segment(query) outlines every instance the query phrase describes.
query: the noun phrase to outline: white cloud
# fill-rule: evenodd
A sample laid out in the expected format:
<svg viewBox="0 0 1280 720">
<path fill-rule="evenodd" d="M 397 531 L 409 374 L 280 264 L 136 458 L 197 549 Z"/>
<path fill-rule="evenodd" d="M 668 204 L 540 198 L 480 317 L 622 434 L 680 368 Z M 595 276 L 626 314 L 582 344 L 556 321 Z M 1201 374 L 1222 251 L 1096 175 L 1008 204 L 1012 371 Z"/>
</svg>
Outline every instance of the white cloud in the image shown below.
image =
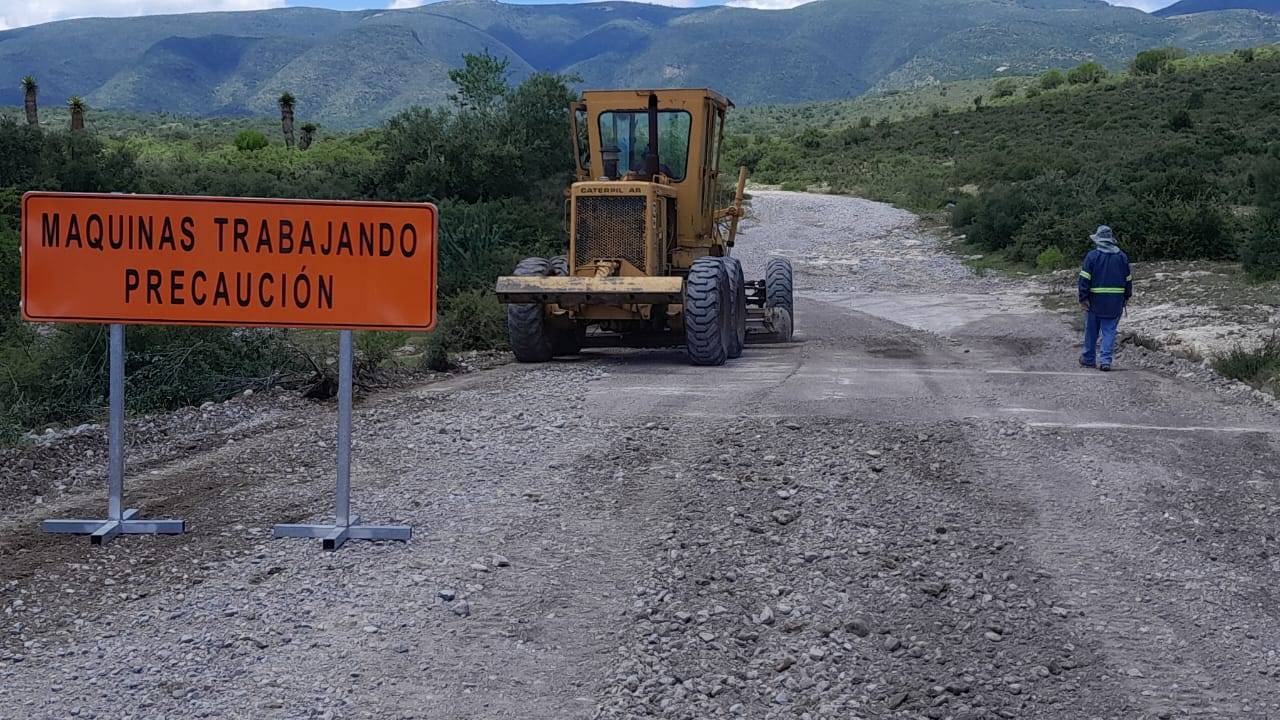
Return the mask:
<svg viewBox="0 0 1280 720">
<path fill-rule="evenodd" d="M 706 3 L 700 3 L 696 0 L 635 0 L 635 1 L 649 4 L 662 5 L 676 7 L 694 7 L 700 4 Z M 594 0 L 579 0 L 583 2 L 589 2 Z"/>
<path fill-rule="evenodd" d="M 806 3 L 813 0 L 729 0 L 724 4 L 731 7 L 736 7 L 765 10 L 781 10 L 790 9 Z"/>
<path fill-rule="evenodd" d="M 1107 2 L 1122 8 L 1136 8 L 1145 12 L 1150 13 L 1156 10 L 1172 5 L 1179 0 L 1107 0 Z"/>
<path fill-rule="evenodd" d="M 253 10 L 285 7 L 285 0 L 6 0 L 0 13 L 0 30 L 33 25 L 58 20 L 92 17 L 125 17 L 145 15 L 199 12 Z"/>
<path fill-rule="evenodd" d="M 1163 8 L 1174 3 L 1177 0 L 1106 0 L 1113 5 L 1134 8 L 1149 12 Z"/>
<path fill-rule="evenodd" d="M 718 4 L 714 2 L 710 3 L 705 0 L 624 0 L 630 2 L 637 2 L 678 7 L 693 7 L 701 5 Z M 433 3 L 440 0 L 393 0 L 386 8 L 390 10 L 410 9 Z M 563 1 L 561 0 L 537 0 L 528 4 L 539 4 Z M 600 0 L 566 0 L 570 2 L 582 3 L 589 2 L 596 2 Z M 497 0 L 501 2 L 512 2 L 512 0 Z"/>
</svg>

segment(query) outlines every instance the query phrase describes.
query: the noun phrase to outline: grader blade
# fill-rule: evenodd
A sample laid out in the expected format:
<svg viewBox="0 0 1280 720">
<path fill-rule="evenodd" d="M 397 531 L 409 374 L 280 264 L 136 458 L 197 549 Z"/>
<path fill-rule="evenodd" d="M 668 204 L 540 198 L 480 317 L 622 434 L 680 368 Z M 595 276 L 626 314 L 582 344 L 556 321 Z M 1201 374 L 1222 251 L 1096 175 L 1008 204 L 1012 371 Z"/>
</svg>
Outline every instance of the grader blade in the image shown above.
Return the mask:
<svg viewBox="0 0 1280 720">
<path fill-rule="evenodd" d="M 792 321 L 790 313 L 785 309 L 774 307 L 767 308 L 750 308 L 747 319 L 747 330 L 746 343 L 754 344 L 784 343 L 789 342 L 792 336 Z"/>
<path fill-rule="evenodd" d="M 682 302 L 683 278 L 676 276 L 628 277 L 522 276 L 505 276 L 497 278 L 496 291 L 499 301 L 505 303 L 532 303 L 555 304 L 563 307 L 592 304 L 678 304 Z"/>
</svg>

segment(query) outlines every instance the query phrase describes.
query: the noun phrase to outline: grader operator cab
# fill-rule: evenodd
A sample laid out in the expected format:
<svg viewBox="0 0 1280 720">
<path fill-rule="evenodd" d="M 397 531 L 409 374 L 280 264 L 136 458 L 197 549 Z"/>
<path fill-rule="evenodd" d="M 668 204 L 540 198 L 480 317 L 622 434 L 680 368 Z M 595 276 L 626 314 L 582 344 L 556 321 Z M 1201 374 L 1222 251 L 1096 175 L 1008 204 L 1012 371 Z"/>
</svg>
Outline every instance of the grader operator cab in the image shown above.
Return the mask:
<svg viewBox="0 0 1280 720">
<path fill-rule="evenodd" d="M 740 262 L 732 256 L 747 172 L 741 167 L 733 201 L 718 208 L 719 168 L 725 116 L 732 103 L 714 91 L 702 89 L 587 91 L 570 109 L 577 178 L 569 190 L 569 254 L 551 258 L 525 258 L 512 274 L 497 279 L 496 294 L 508 307 L 508 328 L 514 355 L 521 362 L 542 362 L 589 347 L 652 347 L 684 345 L 693 365 L 719 365 L 740 355 L 748 339 L 784 343 L 792 338 L 792 267 L 786 258 L 769 259 L 764 279 L 746 282 Z"/>
</svg>

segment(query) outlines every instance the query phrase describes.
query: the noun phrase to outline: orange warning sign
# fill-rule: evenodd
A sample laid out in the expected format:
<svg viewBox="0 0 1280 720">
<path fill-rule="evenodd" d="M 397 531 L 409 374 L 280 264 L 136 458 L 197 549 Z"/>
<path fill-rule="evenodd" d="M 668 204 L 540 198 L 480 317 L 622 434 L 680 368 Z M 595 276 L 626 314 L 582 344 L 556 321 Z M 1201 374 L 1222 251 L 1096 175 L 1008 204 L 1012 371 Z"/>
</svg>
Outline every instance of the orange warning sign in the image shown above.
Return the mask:
<svg viewBox="0 0 1280 720">
<path fill-rule="evenodd" d="M 425 330 L 435 326 L 438 210 L 430 204 L 29 192 L 22 199 L 22 313 L 31 321 Z"/>
</svg>

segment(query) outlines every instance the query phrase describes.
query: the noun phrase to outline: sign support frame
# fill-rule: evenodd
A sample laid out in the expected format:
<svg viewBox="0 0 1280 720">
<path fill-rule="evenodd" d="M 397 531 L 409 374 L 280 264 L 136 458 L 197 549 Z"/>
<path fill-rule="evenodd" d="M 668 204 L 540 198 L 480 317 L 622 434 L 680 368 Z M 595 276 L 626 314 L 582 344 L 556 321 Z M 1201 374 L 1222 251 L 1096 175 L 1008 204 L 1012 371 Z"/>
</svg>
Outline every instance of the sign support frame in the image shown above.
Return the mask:
<svg viewBox="0 0 1280 720">
<path fill-rule="evenodd" d="M 350 482 L 352 415 L 353 359 L 353 331 L 349 329 L 339 330 L 339 365 L 337 453 L 336 508 L 334 524 L 276 524 L 273 529 L 273 537 L 320 538 L 324 550 L 336 550 L 350 539 L 408 541 L 411 537 L 411 527 L 406 525 L 361 525 L 359 516 L 350 514 Z"/>
<path fill-rule="evenodd" d="M 42 530 L 47 533 L 89 534 L 92 545 L 100 545 L 108 543 L 120 534 L 184 534 L 185 520 L 134 520 L 138 512 L 137 508 L 123 509 L 124 444 L 124 349 L 125 345 L 124 324 L 110 324 L 109 329 L 109 470 L 108 511 L 106 519 L 52 519 L 42 521 Z"/>
</svg>

